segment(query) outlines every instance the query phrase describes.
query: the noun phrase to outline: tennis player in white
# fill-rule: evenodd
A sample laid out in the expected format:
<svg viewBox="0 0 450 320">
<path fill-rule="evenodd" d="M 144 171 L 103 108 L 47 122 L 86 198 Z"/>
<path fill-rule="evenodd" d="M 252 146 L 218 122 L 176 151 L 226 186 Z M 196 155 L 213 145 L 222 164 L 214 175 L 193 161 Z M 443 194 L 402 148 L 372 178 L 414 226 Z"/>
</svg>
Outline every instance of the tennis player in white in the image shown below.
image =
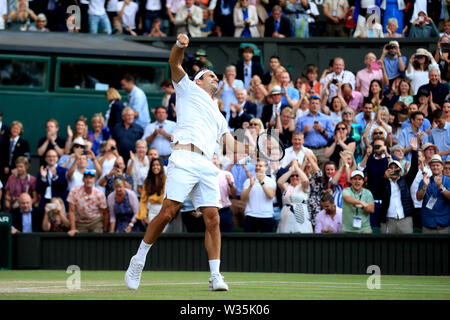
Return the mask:
<svg viewBox="0 0 450 320">
<path fill-rule="evenodd" d="M 230 150 L 240 150 L 248 154 L 248 145 L 235 140 L 229 132 L 226 120 L 220 112 L 212 98 L 218 87 L 219 80 L 211 70 L 200 70 L 194 77 L 194 81 L 190 80 L 182 67 L 182 63 L 184 56 L 184 49 L 189 45 L 189 38 L 183 34 L 179 34 L 170 54 L 169 62 L 172 80 L 176 92 L 177 124 L 173 141 L 174 145 L 167 169 L 167 178 L 165 188 L 165 196 L 161 211 L 149 224 L 144 237 L 136 254 L 131 259 L 125 278 L 128 288 L 134 290 L 138 288 L 148 251 L 160 235 L 165 227 L 174 217 L 184 200 L 189 196 L 197 210 L 201 210 L 206 225 L 205 238 L 205 246 L 207 251 L 211 273 L 209 281 L 209 289 L 215 291 L 227 291 L 228 287 L 219 271 L 220 263 L 221 235 L 219 226 L 220 220 L 218 212 L 220 196 L 217 178 L 218 170 L 211 160 L 217 143 L 222 143 Z"/>
</svg>

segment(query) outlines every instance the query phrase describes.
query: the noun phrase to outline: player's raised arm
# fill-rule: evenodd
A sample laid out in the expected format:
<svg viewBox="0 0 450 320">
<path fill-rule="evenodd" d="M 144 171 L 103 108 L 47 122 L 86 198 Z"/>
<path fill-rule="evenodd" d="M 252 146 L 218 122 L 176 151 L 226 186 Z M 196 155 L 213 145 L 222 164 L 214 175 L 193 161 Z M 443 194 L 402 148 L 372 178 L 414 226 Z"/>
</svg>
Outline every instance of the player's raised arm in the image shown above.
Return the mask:
<svg viewBox="0 0 450 320">
<path fill-rule="evenodd" d="M 182 67 L 182 63 L 184 58 L 184 49 L 188 47 L 189 39 L 187 35 L 183 34 L 178 34 L 177 41 L 174 45 L 170 53 L 169 63 L 171 70 L 171 74 L 172 80 L 177 84 L 186 74 Z"/>
</svg>

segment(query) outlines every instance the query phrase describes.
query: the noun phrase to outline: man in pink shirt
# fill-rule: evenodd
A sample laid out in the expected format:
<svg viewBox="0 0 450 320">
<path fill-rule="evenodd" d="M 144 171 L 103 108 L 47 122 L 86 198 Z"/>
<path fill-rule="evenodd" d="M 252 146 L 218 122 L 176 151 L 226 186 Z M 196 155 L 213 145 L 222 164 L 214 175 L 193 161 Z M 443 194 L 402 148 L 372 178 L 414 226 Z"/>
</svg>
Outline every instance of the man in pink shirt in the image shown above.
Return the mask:
<svg viewBox="0 0 450 320">
<path fill-rule="evenodd" d="M 383 63 L 379 61 L 378 62 L 374 53 L 370 52 L 370 53 L 366 54 L 364 62 L 367 67 L 357 72 L 356 77 L 356 91 L 359 91 L 364 97 L 368 97 L 370 88 L 370 84 L 373 79 L 380 80 L 384 85 L 388 84 L 388 80 L 387 75 L 384 69 Z"/>
<path fill-rule="evenodd" d="M 363 105 L 364 97 L 361 93 L 357 91 L 353 91 L 350 83 L 344 83 L 341 88 L 342 94 L 343 97 L 348 106 L 356 112 L 354 113 L 356 113 L 362 110 Z"/>
<path fill-rule="evenodd" d="M 321 197 L 321 206 L 323 210 L 318 213 L 315 218 L 315 233 L 338 233 L 342 232 L 342 208 L 336 207 L 333 195 L 326 193 Z"/>
</svg>

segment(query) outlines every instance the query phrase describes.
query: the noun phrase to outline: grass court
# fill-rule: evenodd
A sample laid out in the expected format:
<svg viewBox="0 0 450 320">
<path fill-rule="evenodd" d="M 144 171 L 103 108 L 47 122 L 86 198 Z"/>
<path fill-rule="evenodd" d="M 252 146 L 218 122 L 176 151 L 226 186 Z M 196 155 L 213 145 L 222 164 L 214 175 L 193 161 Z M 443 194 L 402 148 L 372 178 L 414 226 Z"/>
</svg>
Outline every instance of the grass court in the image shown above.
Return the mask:
<svg viewBox="0 0 450 320">
<path fill-rule="evenodd" d="M 0 274 L 0 300 L 123 300 L 285 300 L 450 300 L 450 277 L 420 276 L 381 276 L 381 289 L 368 289 L 367 282 L 371 275 L 339 275 L 276 273 L 250 273 L 222 272 L 230 288 L 229 292 L 209 292 L 208 287 L 209 272 L 181 272 L 143 271 L 140 288 L 136 291 L 127 290 L 123 279 L 125 271 L 83 271 L 79 273 L 80 289 L 67 289 L 67 279 L 73 275 L 63 270 L 2 270 Z M 73 285 L 77 282 L 68 282 Z"/>
</svg>

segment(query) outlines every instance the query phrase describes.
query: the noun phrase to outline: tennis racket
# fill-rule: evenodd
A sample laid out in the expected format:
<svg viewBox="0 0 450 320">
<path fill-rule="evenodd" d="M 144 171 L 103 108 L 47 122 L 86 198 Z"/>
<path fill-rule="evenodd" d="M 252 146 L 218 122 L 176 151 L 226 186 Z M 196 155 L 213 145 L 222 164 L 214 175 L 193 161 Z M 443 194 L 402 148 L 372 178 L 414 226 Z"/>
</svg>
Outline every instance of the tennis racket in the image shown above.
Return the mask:
<svg viewBox="0 0 450 320">
<path fill-rule="evenodd" d="M 240 164 L 245 163 L 252 159 L 257 160 L 255 159 L 261 158 L 273 162 L 280 161 L 285 155 L 285 148 L 283 144 L 280 140 L 278 136 L 269 132 L 264 132 L 259 134 L 256 141 L 256 152 L 244 158 L 239 161 Z"/>
</svg>

